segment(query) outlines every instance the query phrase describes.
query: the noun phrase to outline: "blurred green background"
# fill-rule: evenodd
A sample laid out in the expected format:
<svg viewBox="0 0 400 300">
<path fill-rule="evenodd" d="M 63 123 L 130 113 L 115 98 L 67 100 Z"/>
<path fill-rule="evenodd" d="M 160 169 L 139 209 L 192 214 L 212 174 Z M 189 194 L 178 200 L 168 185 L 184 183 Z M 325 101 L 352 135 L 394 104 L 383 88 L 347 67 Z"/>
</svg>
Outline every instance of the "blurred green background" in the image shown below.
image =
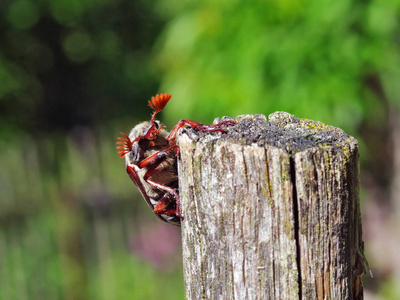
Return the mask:
<svg viewBox="0 0 400 300">
<path fill-rule="evenodd" d="M 254 113 L 270 114 L 278 109 L 339 127 L 357 138 L 360 144 L 361 194 L 365 248 L 375 278 L 364 277 L 366 299 L 400 299 L 400 141 L 400 2 L 396 0 L 347 1 L 343 0 L 195 1 L 161 0 L 157 1 L 97 0 L 2 0 L 0 8 L 0 299 L 183 299 L 179 230 L 163 223 L 153 216 L 124 171 L 123 162 L 117 155 L 115 143 L 120 131 L 128 132 L 133 125 L 150 117 L 147 100 L 160 91 L 174 96 L 160 117 L 170 128 L 182 117 L 210 124 L 215 117 Z"/>
</svg>

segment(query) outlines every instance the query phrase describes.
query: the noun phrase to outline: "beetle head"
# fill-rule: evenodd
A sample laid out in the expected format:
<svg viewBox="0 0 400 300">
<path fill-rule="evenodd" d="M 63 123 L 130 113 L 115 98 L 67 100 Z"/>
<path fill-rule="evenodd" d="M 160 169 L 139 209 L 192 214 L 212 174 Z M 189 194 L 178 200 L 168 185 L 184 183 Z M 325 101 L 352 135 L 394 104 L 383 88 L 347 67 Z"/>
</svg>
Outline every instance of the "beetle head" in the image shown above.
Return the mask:
<svg viewBox="0 0 400 300">
<path fill-rule="evenodd" d="M 166 141 L 165 138 L 168 133 L 164 130 L 165 126 L 160 126 L 159 121 L 150 122 L 143 122 L 135 126 L 131 131 L 129 136 L 123 133 L 120 133 L 124 136 L 118 138 L 122 141 L 117 142 L 117 144 L 121 145 L 116 148 L 121 150 L 118 152 L 121 157 L 125 157 L 129 162 L 136 163 L 140 161 L 143 157 L 144 152 L 150 148 L 154 147 L 165 146 Z M 163 138 L 159 138 L 161 134 Z"/>
<path fill-rule="evenodd" d="M 118 146 L 117 149 L 119 149 L 118 153 L 121 157 L 125 157 L 129 153 L 129 157 L 131 161 L 135 163 L 139 161 L 142 157 L 144 151 L 150 147 L 156 146 L 165 141 L 161 140 L 161 142 L 158 138 L 163 129 L 167 127 L 160 125 L 159 121 L 156 121 L 155 118 L 156 114 L 162 110 L 171 98 L 172 96 L 168 94 L 158 94 L 152 97 L 148 104 L 154 111 L 150 121 L 141 123 L 135 126 L 131 131 L 129 136 L 123 133 L 120 133 L 124 136 L 118 138 L 122 141 L 117 142 Z"/>
</svg>

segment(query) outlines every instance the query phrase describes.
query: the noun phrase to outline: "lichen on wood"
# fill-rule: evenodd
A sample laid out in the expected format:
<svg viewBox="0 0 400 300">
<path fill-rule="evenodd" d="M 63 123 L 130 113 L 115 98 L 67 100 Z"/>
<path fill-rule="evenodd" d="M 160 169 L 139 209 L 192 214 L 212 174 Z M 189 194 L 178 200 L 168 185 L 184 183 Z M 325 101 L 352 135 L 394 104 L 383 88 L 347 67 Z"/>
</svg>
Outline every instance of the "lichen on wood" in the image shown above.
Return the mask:
<svg viewBox="0 0 400 300">
<path fill-rule="evenodd" d="M 358 162 L 357 141 L 339 129 L 322 123 L 298 118 L 287 113 L 278 112 L 269 116 L 269 122 L 264 115 L 246 115 L 235 118 L 236 125 L 225 127 L 226 133 L 204 133 L 191 128 L 182 129 L 177 137 L 180 150 L 178 168 L 181 209 L 184 216 L 182 224 L 183 260 L 186 299 L 362 299 L 362 285 L 360 277 L 363 273 L 361 227 L 358 190 Z"/>
</svg>

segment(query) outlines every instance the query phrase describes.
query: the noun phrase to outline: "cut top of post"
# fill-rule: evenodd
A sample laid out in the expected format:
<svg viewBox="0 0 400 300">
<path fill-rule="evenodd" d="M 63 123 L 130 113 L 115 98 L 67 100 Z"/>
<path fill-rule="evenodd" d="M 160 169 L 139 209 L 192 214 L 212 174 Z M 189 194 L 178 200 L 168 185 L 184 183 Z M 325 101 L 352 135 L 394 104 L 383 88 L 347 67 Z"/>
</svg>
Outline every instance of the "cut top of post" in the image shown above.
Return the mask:
<svg viewBox="0 0 400 300">
<path fill-rule="evenodd" d="M 266 116 L 261 114 L 249 115 L 240 115 L 235 120 L 237 125 L 228 128 L 228 134 L 219 135 L 200 132 L 190 128 L 186 128 L 180 133 L 185 132 L 192 140 L 196 141 L 200 140 L 205 143 L 215 141 L 224 141 L 229 140 L 233 143 L 245 145 L 257 144 L 257 146 L 270 146 L 280 148 L 286 150 L 289 154 L 293 154 L 315 147 L 324 148 L 326 147 L 339 148 L 340 151 L 354 149 L 357 145 L 357 140 L 345 133 L 342 129 L 327 125 L 321 122 L 297 117 L 286 112 L 279 111 L 270 114 L 267 121 Z M 228 117 L 214 119 L 214 124 L 233 119 Z"/>
</svg>

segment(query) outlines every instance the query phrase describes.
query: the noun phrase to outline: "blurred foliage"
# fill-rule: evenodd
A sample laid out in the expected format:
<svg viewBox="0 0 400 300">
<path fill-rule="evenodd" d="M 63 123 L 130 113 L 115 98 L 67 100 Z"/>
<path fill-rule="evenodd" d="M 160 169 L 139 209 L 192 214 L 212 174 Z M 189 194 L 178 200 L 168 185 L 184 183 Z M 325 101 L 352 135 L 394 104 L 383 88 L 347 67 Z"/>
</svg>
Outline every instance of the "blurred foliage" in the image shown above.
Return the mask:
<svg viewBox="0 0 400 300">
<path fill-rule="evenodd" d="M 137 101 L 141 102 L 156 91 L 159 78 L 152 67 L 151 53 L 154 42 L 162 27 L 163 19 L 153 11 L 154 1 L 140 1 L 102 0 L 98 1 L 40 0 L 4 0 L 0 7 L 0 87 L 0 126 L 3 132 L 21 130 L 32 132 L 49 131 L 68 129 L 78 125 L 94 125 L 128 115 L 137 118 L 146 114 L 145 105 L 137 106 Z"/>
<path fill-rule="evenodd" d="M 141 119 L 150 113 L 144 100 L 151 96 L 157 88 L 160 77 L 153 67 L 152 48 L 165 20 L 153 10 L 154 1 L 89 0 L 81 1 L 53 0 L 5 0 L 0 3 L 0 279 L 0 299 L 159 299 L 160 289 L 166 299 L 183 299 L 183 281 L 179 258 L 179 234 L 176 228 L 166 228 L 160 235 L 146 219 L 154 221 L 154 217 L 125 173 L 122 162 L 114 149 L 117 133 L 131 126 L 134 118 Z M 164 244 L 152 246 L 158 255 L 156 262 L 146 258 L 137 250 L 148 233 L 155 239 L 164 240 Z M 165 243 L 169 243 L 170 254 L 164 252 Z"/>
<path fill-rule="evenodd" d="M 247 113 L 262 113 L 267 115 L 277 110 L 287 111 L 302 117 L 318 120 L 354 132 L 362 121 L 374 116 L 372 122 L 378 123 L 387 117 L 384 110 L 386 105 L 393 105 L 399 108 L 400 90 L 400 62 L 399 27 L 400 2 L 395 0 L 347 1 L 343 0 L 257 1 L 250 3 L 239 1 L 204 1 L 198 2 L 162 1 L 161 10 L 169 8 L 172 20 L 166 30 L 159 57 L 159 63 L 164 69 L 165 75 L 162 81 L 162 88 L 175 96 L 167 108 L 168 120 L 174 119 L 178 109 L 182 118 L 194 118 L 210 123 L 210 116 L 235 115 Z"/>
<path fill-rule="evenodd" d="M 157 231 L 152 223 L 159 224 L 125 173 L 120 159 L 110 144 L 114 132 L 98 132 L 94 135 L 89 129 L 81 128 L 66 137 L 49 136 L 40 140 L 34 140 L 27 137 L 10 145 L 0 147 L 0 185 L 1 195 L 0 208 L 0 299 L 8 300 L 33 299 L 159 299 L 160 288 L 166 299 L 183 299 L 183 282 L 180 259 L 179 229 L 163 223 L 156 226 L 165 226 L 165 230 Z M 157 261 L 144 260 L 140 252 L 135 250 L 148 236 L 156 241 L 151 250 L 157 251 Z M 165 254 L 166 247 L 171 250 Z M 146 222 L 147 218 L 155 222 Z"/>
<path fill-rule="evenodd" d="M 380 294 L 384 300 L 395 300 L 400 299 L 400 288 L 398 284 L 398 282 L 390 278 L 391 279 L 386 280 L 380 289 L 379 295 Z"/>
</svg>

